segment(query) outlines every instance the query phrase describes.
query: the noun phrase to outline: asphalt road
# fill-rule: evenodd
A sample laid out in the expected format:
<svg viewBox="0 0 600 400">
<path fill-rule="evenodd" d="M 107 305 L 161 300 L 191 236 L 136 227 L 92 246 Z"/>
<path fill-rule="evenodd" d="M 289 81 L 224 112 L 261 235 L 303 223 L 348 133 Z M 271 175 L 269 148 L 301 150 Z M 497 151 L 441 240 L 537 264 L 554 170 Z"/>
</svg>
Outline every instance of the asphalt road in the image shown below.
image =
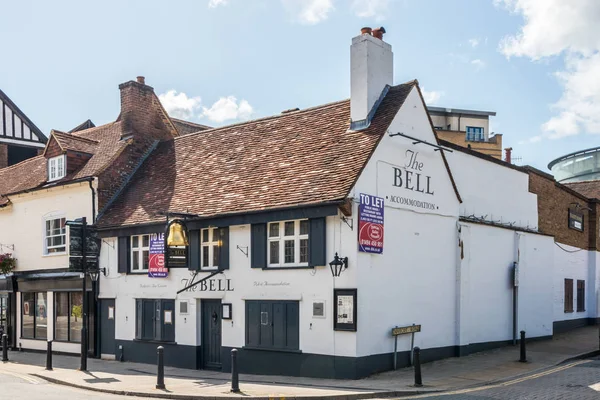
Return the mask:
<svg viewBox="0 0 600 400">
<path fill-rule="evenodd" d="M 11 373 L 3 371 L 0 374 L 0 400 L 24 399 L 29 400 L 77 400 L 81 399 L 100 400 L 129 400 L 142 399 L 139 397 L 133 397 L 117 396 L 101 393 L 81 390 L 64 386 L 51 384 L 38 378 L 23 374 Z"/>
<path fill-rule="evenodd" d="M 595 359 L 579 361 L 557 367 L 541 373 L 500 384 L 492 385 L 487 388 L 477 388 L 465 390 L 434 396 L 414 396 L 414 398 L 448 400 L 462 399 L 467 400 L 509 399 L 546 400 L 552 400 L 556 399 L 565 400 L 571 399 L 575 400 L 600 399 L 600 359 Z"/>
</svg>

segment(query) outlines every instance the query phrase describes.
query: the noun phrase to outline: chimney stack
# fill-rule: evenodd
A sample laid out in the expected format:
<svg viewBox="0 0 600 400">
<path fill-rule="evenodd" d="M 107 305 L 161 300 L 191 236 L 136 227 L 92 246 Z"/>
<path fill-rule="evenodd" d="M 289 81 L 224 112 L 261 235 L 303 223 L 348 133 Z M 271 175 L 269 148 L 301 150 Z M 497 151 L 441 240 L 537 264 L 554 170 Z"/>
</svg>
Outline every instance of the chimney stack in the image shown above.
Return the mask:
<svg viewBox="0 0 600 400">
<path fill-rule="evenodd" d="M 361 29 L 361 34 L 352 39 L 351 52 L 351 113 L 352 129 L 363 129 L 369 126 L 373 108 L 377 103 L 387 85 L 393 85 L 393 55 L 391 45 L 383 41 L 383 34 L 387 31 L 382 27 L 374 29 L 366 27 Z"/>
<path fill-rule="evenodd" d="M 137 82 L 143 85 L 145 85 L 145 77 L 143 76 L 137 76 Z"/>
<path fill-rule="evenodd" d="M 509 147 L 504 149 L 505 151 L 505 161 L 510 164 L 512 164 L 512 147 Z"/>
</svg>

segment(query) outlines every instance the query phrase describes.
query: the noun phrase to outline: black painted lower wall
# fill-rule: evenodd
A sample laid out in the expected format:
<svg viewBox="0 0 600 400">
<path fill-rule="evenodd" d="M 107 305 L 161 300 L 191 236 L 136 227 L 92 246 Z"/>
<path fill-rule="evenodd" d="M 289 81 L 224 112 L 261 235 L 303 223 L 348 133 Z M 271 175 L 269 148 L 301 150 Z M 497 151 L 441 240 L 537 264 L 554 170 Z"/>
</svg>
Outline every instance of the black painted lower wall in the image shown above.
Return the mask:
<svg viewBox="0 0 600 400">
<path fill-rule="evenodd" d="M 593 325 L 597 324 L 596 318 L 578 318 L 580 319 L 575 319 L 560 321 L 555 321 L 553 324 L 553 331 L 555 334 L 562 333 L 575 329 L 589 325 Z"/>
<path fill-rule="evenodd" d="M 351 357 L 324 355 L 296 352 L 286 352 L 238 348 L 238 367 L 240 373 L 340 379 L 360 379 L 376 373 L 392 370 L 394 362 L 394 354 L 390 353 L 373 355 L 361 357 Z M 117 348 L 116 359 L 120 359 L 119 346 L 123 346 L 123 361 L 157 364 L 157 346 L 163 346 L 165 365 L 179 368 L 202 369 L 202 354 L 200 346 L 194 346 L 155 342 L 117 340 Z M 451 357 L 462 356 L 478 352 L 510 345 L 513 341 L 498 341 L 472 344 L 464 346 L 451 346 L 421 350 L 421 361 L 425 363 Z M 221 358 L 223 372 L 231 372 L 231 353 L 232 347 L 222 347 Z M 402 351 L 397 353 L 397 368 L 409 367 L 410 357 L 410 351 Z M 527 341 L 550 339 L 550 336 L 527 339 Z"/>
</svg>

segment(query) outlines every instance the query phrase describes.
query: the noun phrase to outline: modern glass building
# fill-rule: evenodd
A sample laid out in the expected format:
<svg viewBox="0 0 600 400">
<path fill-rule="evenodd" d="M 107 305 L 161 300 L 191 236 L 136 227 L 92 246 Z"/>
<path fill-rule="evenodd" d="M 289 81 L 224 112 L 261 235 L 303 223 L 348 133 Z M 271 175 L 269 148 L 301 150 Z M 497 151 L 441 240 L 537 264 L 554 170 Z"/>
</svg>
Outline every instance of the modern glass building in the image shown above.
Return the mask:
<svg viewBox="0 0 600 400">
<path fill-rule="evenodd" d="M 548 166 L 557 181 L 562 183 L 595 180 L 600 180 L 600 147 L 595 147 L 568 154 L 551 161 Z"/>
</svg>

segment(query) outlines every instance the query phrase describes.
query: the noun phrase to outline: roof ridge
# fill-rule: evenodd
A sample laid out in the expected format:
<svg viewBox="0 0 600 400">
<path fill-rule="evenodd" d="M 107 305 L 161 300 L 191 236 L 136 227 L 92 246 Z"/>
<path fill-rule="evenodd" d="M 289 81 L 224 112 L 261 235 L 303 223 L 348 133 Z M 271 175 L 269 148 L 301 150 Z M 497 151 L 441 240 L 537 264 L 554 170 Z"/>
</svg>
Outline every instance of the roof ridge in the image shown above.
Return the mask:
<svg viewBox="0 0 600 400">
<path fill-rule="evenodd" d="M 233 127 L 240 126 L 257 122 L 265 121 L 279 118 L 283 118 L 302 113 L 310 111 L 314 111 L 316 109 L 322 109 L 329 108 L 341 103 L 349 101 L 349 99 L 344 99 L 346 100 L 341 100 L 307 108 L 292 113 L 282 114 L 273 115 L 240 122 L 222 126 L 220 127 L 215 127 L 192 133 L 175 138 L 175 140 L 187 138 L 200 134 L 204 134 L 209 133 L 216 131 Z"/>
<path fill-rule="evenodd" d="M 73 138 L 77 140 L 85 141 L 89 142 L 93 144 L 99 144 L 99 141 L 83 137 L 73 135 L 73 134 L 60 131 L 53 130 L 52 132 L 53 134 L 58 133 L 66 136 L 69 138 Z M 89 128 L 92 129 L 94 128 Z"/>
<path fill-rule="evenodd" d="M 121 122 L 116 120 L 111 122 L 83 130 L 71 133 L 65 133 L 76 137 L 81 137 L 82 134 L 85 134 L 93 132 L 102 128 L 104 128 L 118 123 Z M 92 139 L 87 139 L 90 140 L 94 140 Z M 88 138 L 83 138 L 86 139 Z"/>
<path fill-rule="evenodd" d="M 171 120 L 174 121 L 181 123 L 190 124 L 188 125 L 193 125 L 201 127 L 205 127 L 211 129 L 213 129 L 214 128 L 203 124 L 202 124 L 186 120 L 179 118 L 171 117 L 170 115 Z"/>
</svg>

